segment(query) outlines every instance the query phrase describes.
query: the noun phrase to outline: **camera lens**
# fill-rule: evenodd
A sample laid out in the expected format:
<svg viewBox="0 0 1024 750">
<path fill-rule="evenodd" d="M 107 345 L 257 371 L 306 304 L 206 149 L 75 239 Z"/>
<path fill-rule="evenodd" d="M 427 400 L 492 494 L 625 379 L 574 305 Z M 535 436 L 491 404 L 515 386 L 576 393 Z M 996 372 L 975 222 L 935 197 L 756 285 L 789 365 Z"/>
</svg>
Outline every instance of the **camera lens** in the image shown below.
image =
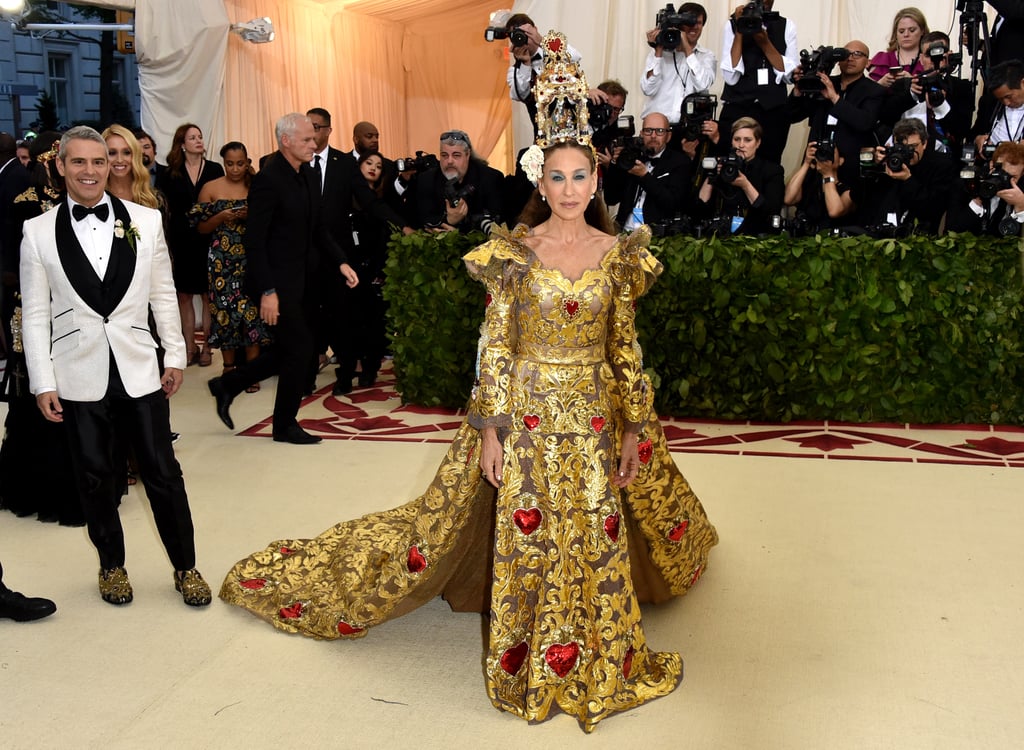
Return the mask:
<svg viewBox="0 0 1024 750">
<path fill-rule="evenodd" d="M 527 35 L 521 28 L 517 28 L 510 33 L 509 37 L 513 47 L 519 47 L 527 45 L 528 39 Z"/>
</svg>

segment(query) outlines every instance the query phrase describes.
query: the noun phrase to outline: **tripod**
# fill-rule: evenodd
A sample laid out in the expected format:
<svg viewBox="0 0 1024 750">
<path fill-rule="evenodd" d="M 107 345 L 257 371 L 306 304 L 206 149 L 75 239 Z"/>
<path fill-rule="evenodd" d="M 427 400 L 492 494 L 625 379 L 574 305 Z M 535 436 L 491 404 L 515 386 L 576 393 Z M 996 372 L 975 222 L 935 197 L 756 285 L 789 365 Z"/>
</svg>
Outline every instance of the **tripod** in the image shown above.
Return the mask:
<svg viewBox="0 0 1024 750">
<path fill-rule="evenodd" d="M 960 31 L 961 52 L 965 66 L 969 62 L 971 73 L 970 78 L 972 85 L 976 87 L 979 71 L 983 79 L 987 79 L 988 67 L 988 61 L 986 53 L 990 40 L 990 32 L 982 0 L 956 0 L 956 11 L 961 13 L 959 26 Z M 963 54 L 965 47 L 968 54 Z"/>
</svg>

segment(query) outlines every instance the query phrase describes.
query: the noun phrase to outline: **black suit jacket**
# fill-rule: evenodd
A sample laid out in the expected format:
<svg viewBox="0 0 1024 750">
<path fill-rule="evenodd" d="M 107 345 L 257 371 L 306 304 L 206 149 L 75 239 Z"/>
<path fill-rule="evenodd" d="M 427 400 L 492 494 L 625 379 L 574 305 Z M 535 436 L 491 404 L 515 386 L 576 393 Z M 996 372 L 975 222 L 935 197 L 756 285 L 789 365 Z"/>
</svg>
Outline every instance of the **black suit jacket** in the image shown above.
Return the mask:
<svg viewBox="0 0 1024 750">
<path fill-rule="evenodd" d="M 350 154 L 329 146 L 326 164 L 321 165 L 324 172 L 322 202 L 326 227 L 335 241 L 349 254 L 352 247 L 351 224 L 350 217 L 352 202 L 352 186 L 357 174 L 356 160 Z M 324 262 L 330 262 L 330 257 L 324 257 Z M 314 176 L 316 171 L 310 170 Z"/>
<path fill-rule="evenodd" d="M 806 95 L 795 96 L 790 94 L 787 107 L 791 122 L 798 122 L 806 118 L 810 126 L 809 140 L 818 141 L 827 136 L 830 127 L 827 123 L 830 115 L 836 118 L 837 123 L 834 127 L 838 149 L 848 163 L 856 163 L 861 148 L 876 145 L 874 133 L 886 93 L 886 89 L 866 76 L 848 85 L 845 89 L 841 88 L 841 76 L 837 75 L 830 78 L 840 98 L 834 105 L 827 99 L 812 98 Z"/>
<path fill-rule="evenodd" d="M 248 198 L 249 217 L 243 240 L 247 261 L 246 282 L 250 293 L 256 296 L 274 288 L 282 298 L 288 298 L 290 302 L 302 302 L 320 269 L 321 254 L 327 255 L 335 266 L 347 262 L 347 254 L 329 231 L 322 207 L 319 184 L 312 168 L 305 162 L 297 172 L 279 152 L 268 159 L 263 169 L 254 176 Z"/>
<path fill-rule="evenodd" d="M 638 199 L 640 190 L 644 190 L 643 218 L 645 223 L 657 223 L 670 220 L 678 214 L 683 214 L 690 183 L 691 162 L 687 154 L 666 148 L 654 163 L 651 171 L 643 177 L 637 177 L 616 164 L 612 164 L 605 175 L 604 188 L 605 202 L 610 205 L 619 204 L 616 221 L 623 226 L 629 218 Z"/>
<path fill-rule="evenodd" d="M 896 213 L 901 227 L 910 222 L 916 222 L 918 234 L 937 234 L 941 220 L 957 193 L 958 181 L 957 164 L 948 155 L 936 152 L 929 147 L 920 163 L 909 166 L 911 177 L 904 181 L 882 177 L 880 183 L 874 188 L 866 187 L 855 201 L 859 208 L 863 205 L 862 214 L 865 224 L 884 224 L 890 213 Z"/>
<path fill-rule="evenodd" d="M 969 81 L 957 78 L 950 78 L 946 98 L 950 105 L 950 110 L 946 117 L 936 122 L 945 135 L 950 151 L 958 156 L 965 140 L 969 136 L 974 108 L 974 91 Z M 883 133 L 887 140 L 892 128 L 905 112 L 918 104 L 912 92 L 908 89 L 886 96 L 879 118 L 880 124 L 885 126 Z"/>
</svg>

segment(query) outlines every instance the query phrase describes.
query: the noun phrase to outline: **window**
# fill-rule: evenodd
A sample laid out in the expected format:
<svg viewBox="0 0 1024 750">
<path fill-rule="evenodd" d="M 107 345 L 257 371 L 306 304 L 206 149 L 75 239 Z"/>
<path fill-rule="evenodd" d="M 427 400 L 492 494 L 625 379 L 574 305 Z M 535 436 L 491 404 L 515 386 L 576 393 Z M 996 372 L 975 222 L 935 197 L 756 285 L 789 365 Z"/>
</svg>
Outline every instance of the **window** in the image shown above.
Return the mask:
<svg viewBox="0 0 1024 750">
<path fill-rule="evenodd" d="M 71 71 L 70 56 L 51 53 L 48 58 L 49 90 L 50 95 L 54 101 L 58 119 L 62 123 L 70 122 L 69 107 Z"/>
</svg>

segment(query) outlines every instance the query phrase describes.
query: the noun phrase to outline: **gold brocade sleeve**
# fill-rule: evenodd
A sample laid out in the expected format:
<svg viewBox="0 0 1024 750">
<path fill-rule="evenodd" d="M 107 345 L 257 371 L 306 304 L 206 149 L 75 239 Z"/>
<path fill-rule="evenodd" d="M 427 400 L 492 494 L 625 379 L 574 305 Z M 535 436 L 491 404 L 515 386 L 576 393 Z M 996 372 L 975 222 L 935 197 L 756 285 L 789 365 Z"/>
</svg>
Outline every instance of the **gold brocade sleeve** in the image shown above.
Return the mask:
<svg viewBox="0 0 1024 750">
<path fill-rule="evenodd" d="M 515 338 L 514 321 L 514 307 L 517 286 L 527 267 L 527 255 L 525 247 L 516 240 L 529 230 L 521 225 L 510 234 L 500 235 L 470 252 L 463 257 L 471 277 L 484 283 L 487 292 L 485 318 L 480 330 L 476 379 L 471 398 L 470 420 L 474 427 L 507 427 L 511 422 L 510 387 L 510 365 Z"/>
<path fill-rule="evenodd" d="M 627 237 L 621 240 L 610 266 L 611 274 L 615 285 L 607 347 L 609 360 L 618 383 L 620 415 L 627 431 L 638 431 L 647 420 L 653 403 L 653 390 L 643 368 L 642 353 L 636 337 L 635 312 L 637 299 L 646 293 L 663 270 L 663 266 L 648 250 L 651 235 L 648 227 L 644 224 Z"/>
</svg>

